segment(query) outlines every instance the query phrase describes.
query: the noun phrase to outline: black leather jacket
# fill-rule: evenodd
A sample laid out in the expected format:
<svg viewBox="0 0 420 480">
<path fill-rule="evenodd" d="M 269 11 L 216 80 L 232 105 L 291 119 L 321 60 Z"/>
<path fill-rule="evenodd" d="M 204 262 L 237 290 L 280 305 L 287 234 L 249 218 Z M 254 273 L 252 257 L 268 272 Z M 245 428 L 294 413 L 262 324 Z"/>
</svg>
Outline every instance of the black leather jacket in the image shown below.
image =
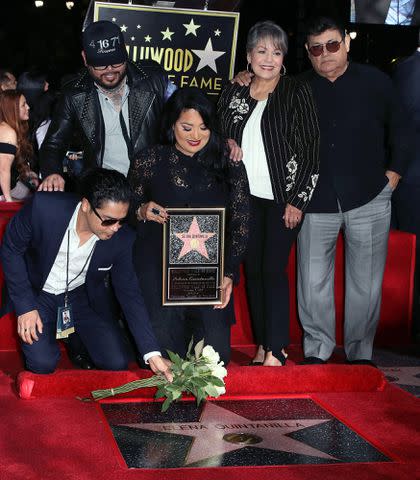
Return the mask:
<svg viewBox="0 0 420 480">
<path fill-rule="evenodd" d="M 57 106 L 45 139 L 40 150 L 40 170 L 43 178 L 51 174 L 58 173 L 62 175 L 63 171 L 63 160 L 74 133 L 78 133 L 84 154 L 84 169 L 102 165 L 104 146 L 105 127 L 96 87 L 86 68 L 80 76 L 69 85 L 64 92 Z M 141 65 L 128 61 L 127 66 L 127 72 L 128 84 L 130 89 L 128 99 L 130 138 L 132 139 L 133 153 L 134 158 L 143 149 L 157 143 L 159 135 L 159 123 L 169 81 L 163 70 L 154 62 L 142 62 Z"/>
</svg>

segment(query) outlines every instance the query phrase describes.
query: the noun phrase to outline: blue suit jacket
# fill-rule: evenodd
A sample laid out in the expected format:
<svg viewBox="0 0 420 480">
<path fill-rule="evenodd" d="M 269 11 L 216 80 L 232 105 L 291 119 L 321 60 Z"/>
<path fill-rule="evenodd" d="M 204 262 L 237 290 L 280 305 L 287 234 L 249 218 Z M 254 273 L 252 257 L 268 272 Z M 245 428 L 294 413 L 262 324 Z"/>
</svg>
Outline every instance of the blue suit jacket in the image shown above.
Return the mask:
<svg viewBox="0 0 420 480">
<path fill-rule="evenodd" d="M 50 272 L 78 200 L 74 195 L 59 192 L 49 193 L 38 192 L 11 220 L 4 236 L 1 251 L 1 259 L 9 293 L 18 316 L 37 308 L 36 299 Z M 128 226 L 123 226 L 110 240 L 98 241 L 87 272 L 85 284 L 90 305 L 95 312 L 109 316 L 112 308 L 108 290 L 105 285 L 105 276 L 110 272 L 114 289 L 139 350 L 142 354 L 160 350 L 150 324 L 149 319 L 132 261 L 132 250 L 135 234 Z"/>
</svg>

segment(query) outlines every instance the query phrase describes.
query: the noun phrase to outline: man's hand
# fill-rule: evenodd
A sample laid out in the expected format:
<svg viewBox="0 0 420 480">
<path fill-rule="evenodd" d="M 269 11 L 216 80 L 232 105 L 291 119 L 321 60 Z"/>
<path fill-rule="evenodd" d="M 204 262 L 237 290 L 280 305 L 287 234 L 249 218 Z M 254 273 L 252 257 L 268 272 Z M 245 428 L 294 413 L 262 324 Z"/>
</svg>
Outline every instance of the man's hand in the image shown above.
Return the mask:
<svg viewBox="0 0 420 480">
<path fill-rule="evenodd" d="M 251 82 L 251 80 L 254 75 L 253 73 L 249 72 L 248 73 L 247 69 L 236 74 L 236 75 L 232 80 L 231 78 L 231 83 L 237 83 L 241 86 L 248 86 Z"/>
<path fill-rule="evenodd" d="M 394 191 L 398 184 L 400 179 L 401 179 L 401 175 L 391 170 L 387 170 L 385 173 L 385 174 L 388 178 L 390 186 L 392 189 Z"/>
<path fill-rule="evenodd" d="M 284 219 L 286 228 L 294 229 L 301 221 L 302 217 L 302 211 L 295 207 L 289 204 L 287 204 L 285 210 L 285 212 L 283 218 Z"/>
<path fill-rule="evenodd" d="M 64 191 L 64 188 L 65 182 L 62 176 L 58 174 L 52 174 L 45 178 L 39 186 L 37 191 Z"/>
<path fill-rule="evenodd" d="M 228 304 L 229 303 L 233 288 L 233 280 L 230 278 L 225 276 L 223 280 L 223 283 L 221 288 L 222 292 L 222 304 L 220 305 L 216 305 L 215 304 L 214 309 L 221 309 L 225 308 Z"/>
<path fill-rule="evenodd" d="M 168 381 L 171 382 L 173 381 L 173 376 L 171 371 L 171 367 L 172 363 L 167 359 L 164 358 L 159 355 L 154 356 L 149 358 L 148 361 L 150 367 L 152 371 L 156 374 L 160 373 L 163 374 Z"/>
<path fill-rule="evenodd" d="M 237 162 L 241 161 L 243 157 L 243 152 L 241 148 L 238 145 L 235 140 L 231 139 L 228 139 L 227 142 L 230 152 L 229 157 L 232 161 Z"/>
<path fill-rule="evenodd" d="M 43 331 L 43 324 L 39 315 L 38 310 L 33 310 L 17 317 L 17 330 L 19 337 L 26 343 L 33 344 L 33 340 L 38 341 L 37 329 L 40 335 Z"/>
</svg>

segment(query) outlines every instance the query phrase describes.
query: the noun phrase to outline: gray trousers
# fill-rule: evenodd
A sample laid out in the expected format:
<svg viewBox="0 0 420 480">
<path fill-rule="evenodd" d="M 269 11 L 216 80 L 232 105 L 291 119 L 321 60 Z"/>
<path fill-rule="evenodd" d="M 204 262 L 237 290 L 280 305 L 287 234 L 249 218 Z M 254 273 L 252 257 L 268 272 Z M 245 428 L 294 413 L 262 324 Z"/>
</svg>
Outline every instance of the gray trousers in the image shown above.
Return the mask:
<svg viewBox="0 0 420 480">
<path fill-rule="evenodd" d="M 388 183 L 383 190 L 370 202 L 358 208 L 345 212 L 306 215 L 298 239 L 298 301 L 299 315 L 304 331 L 303 345 L 305 357 L 313 356 L 326 360 L 330 357 L 336 344 L 335 336 L 334 263 L 337 237 L 340 229 L 343 229 L 345 248 L 345 303 L 344 348 L 348 360 L 371 359 L 374 339 L 380 313 L 382 281 L 386 258 L 391 212 L 391 188 Z"/>
</svg>

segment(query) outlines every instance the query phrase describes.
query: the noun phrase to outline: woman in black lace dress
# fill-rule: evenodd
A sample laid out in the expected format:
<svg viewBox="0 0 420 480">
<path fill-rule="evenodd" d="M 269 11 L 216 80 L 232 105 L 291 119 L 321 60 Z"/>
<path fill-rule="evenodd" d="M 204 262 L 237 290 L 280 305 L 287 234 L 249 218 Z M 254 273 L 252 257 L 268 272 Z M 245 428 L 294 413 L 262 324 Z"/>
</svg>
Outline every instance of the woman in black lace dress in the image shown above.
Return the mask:
<svg viewBox="0 0 420 480">
<path fill-rule="evenodd" d="M 248 236 L 249 204 L 248 182 L 243 164 L 232 162 L 225 154 L 225 143 L 217 132 L 215 106 L 199 89 L 187 88 L 177 90 L 167 102 L 164 118 L 164 135 L 167 144 L 154 146 L 142 152 L 141 156 L 133 163 L 128 176 L 135 192 L 135 204 L 137 219 L 137 238 L 134 249 L 134 259 L 139 279 L 154 330 L 162 347 L 184 356 L 192 333 L 196 341 L 204 337 L 205 343 L 213 346 L 219 353 L 224 362 L 228 363 L 230 356 L 230 328 L 234 320 L 232 289 L 239 276 L 239 266 L 246 247 Z M 165 207 L 226 207 L 225 276 L 222 283 L 223 304 L 219 306 L 162 306 L 162 225 L 168 217 Z"/>
</svg>

